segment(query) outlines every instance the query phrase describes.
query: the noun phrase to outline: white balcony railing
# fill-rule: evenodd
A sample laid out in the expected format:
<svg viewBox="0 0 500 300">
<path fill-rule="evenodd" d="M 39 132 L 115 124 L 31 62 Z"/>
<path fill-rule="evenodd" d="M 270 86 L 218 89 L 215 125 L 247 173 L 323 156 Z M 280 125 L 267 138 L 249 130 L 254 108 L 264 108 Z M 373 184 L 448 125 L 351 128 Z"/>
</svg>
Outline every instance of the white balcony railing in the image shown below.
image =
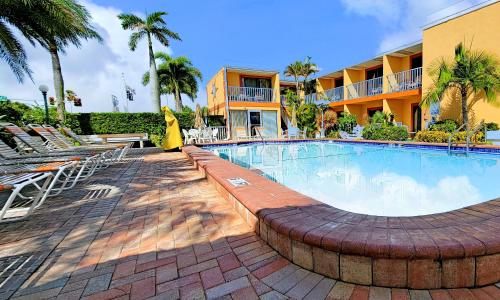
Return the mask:
<svg viewBox="0 0 500 300">
<path fill-rule="evenodd" d="M 229 86 L 228 89 L 228 97 L 229 101 L 234 102 L 273 102 L 274 98 L 273 88 L 261 88 L 247 87 L 243 87 Z"/>
<path fill-rule="evenodd" d="M 346 86 L 347 92 L 347 99 L 353 99 L 370 96 L 381 94 L 383 93 L 382 84 L 382 77 L 378 77 L 372 79 L 354 83 Z"/>
<path fill-rule="evenodd" d="M 420 67 L 409 70 L 387 75 L 388 89 L 389 92 L 395 92 L 411 90 L 420 88 L 422 84 L 422 68 Z"/>
<path fill-rule="evenodd" d="M 344 100 L 344 87 L 342 86 L 334 88 L 333 89 L 325 90 L 325 94 L 328 100 L 332 102 L 336 102 Z"/>
</svg>

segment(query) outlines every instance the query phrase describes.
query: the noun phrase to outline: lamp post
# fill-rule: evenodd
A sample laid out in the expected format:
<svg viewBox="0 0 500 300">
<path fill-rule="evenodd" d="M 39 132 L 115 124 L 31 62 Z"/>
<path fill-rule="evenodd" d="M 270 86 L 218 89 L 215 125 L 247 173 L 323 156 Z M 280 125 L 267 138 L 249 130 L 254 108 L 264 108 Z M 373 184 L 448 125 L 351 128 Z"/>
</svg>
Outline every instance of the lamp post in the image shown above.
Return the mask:
<svg viewBox="0 0 500 300">
<path fill-rule="evenodd" d="M 42 94 L 44 99 L 45 113 L 45 124 L 49 124 L 49 115 L 47 99 L 47 95 L 48 89 L 47 85 L 42 84 L 42 85 L 39 86 L 39 89 Z"/>
</svg>

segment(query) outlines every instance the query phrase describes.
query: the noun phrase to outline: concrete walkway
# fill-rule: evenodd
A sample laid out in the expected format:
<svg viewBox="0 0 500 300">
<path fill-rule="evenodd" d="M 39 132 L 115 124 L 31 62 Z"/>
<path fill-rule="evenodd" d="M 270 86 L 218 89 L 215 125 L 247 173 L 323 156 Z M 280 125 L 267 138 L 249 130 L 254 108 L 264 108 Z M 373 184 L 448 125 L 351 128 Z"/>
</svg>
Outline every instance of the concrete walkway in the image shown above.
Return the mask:
<svg viewBox="0 0 500 300">
<path fill-rule="evenodd" d="M 500 299 L 500 284 L 477 289 L 437 290 L 430 291 L 381 288 L 348 284 L 330 279 L 295 266 L 281 257 L 253 232 L 236 212 L 180 153 L 148 154 L 143 160 L 132 160 L 102 171 L 90 181 L 59 197 L 51 199 L 27 221 L 0 226 L 0 299 L 79 299 L 206 299 L 371 299 Z"/>
</svg>

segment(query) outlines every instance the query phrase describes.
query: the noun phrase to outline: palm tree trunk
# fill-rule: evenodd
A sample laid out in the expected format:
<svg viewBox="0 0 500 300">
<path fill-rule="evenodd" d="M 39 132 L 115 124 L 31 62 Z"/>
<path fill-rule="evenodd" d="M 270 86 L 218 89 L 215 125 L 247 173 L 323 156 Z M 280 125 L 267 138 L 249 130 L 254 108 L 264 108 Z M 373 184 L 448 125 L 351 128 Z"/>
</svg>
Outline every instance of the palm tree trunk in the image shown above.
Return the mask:
<svg viewBox="0 0 500 300">
<path fill-rule="evenodd" d="M 64 83 L 60 61 L 56 44 L 50 44 L 49 51 L 51 56 L 53 73 L 54 86 L 56 101 L 57 112 L 58 120 L 63 123 L 65 120 L 65 115 L 64 92 Z"/>
<path fill-rule="evenodd" d="M 183 108 L 182 101 L 182 99 L 179 87 L 176 85 L 174 92 L 175 104 L 176 110 L 177 112 L 181 112 Z"/>
<path fill-rule="evenodd" d="M 161 112 L 161 106 L 160 91 L 159 80 L 155 61 L 154 54 L 152 46 L 152 42 L 150 34 L 148 32 L 148 42 L 149 58 L 150 68 L 149 72 L 150 74 L 151 94 L 153 107 L 153 111 L 159 113 Z"/>
<path fill-rule="evenodd" d="M 467 89 L 464 87 L 462 87 L 461 90 L 461 96 L 462 104 L 461 102 L 462 118 L 463 124 L 466 124 L 466 127 L 469 128 L 468 119 L 467 98 Z"/>
</svg>

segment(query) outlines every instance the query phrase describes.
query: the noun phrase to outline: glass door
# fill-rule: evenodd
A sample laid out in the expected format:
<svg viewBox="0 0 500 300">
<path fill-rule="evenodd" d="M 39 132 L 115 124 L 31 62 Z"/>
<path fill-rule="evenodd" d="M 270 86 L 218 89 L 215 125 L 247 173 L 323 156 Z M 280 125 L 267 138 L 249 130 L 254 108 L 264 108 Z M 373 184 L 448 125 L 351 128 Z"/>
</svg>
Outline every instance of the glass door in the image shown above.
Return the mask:
<svg viewBox="0 0 500 300">
<path fill-rule="evenodd" d="M 261 112 L 262 111 L 251 110 L 249 111 L 248 112 L 248 120 L 250 135 L 252 136 L 256 136 L 257 134 L 256 130 L 254 129 L 257 127 L 262 127 Z"/>
</svg>

